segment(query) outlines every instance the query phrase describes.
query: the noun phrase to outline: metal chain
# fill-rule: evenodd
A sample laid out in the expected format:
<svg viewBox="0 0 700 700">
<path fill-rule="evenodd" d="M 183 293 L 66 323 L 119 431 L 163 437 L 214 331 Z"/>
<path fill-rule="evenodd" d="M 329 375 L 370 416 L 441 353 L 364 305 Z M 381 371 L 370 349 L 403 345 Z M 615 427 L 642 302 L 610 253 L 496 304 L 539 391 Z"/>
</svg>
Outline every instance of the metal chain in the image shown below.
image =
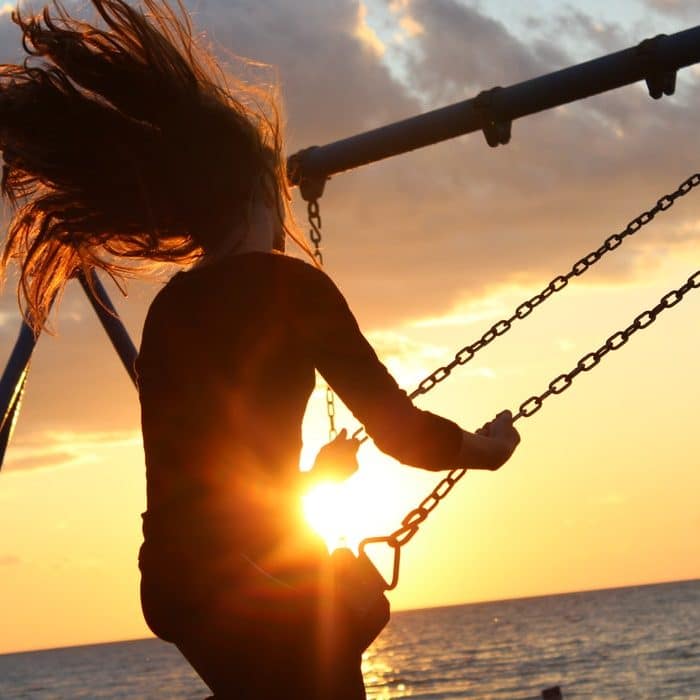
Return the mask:
<svg viewBox="0 0 700 700">
<path fill-rule="evenodd" d="M 329 421 L 329 439 L 330 441 L 334 440 L 337 435 L 337 431 L 335 423 L 335 417 L 336 413 L 335 404 L 335 399 L 334 392 L 328 384 L 326 386 L 326 402 L 327 414 Z"/>
<path fill-rule="evenodd" d="M 530 397 L 520 405 L 518 411 L 513 417 L 514 422 L 524 417 L 530 417 L 539 411 L 546 399 L 553 395 L 561 394 L 572 385 L 573 380 L 582 372 L 587 372 L 597 366 L 605 355 L 612 351 L 617 350 L 627 343 L 630 337 L 638 331 L 646 328 L 654 322 L 660 313 L 678 304 L 689 290 L 700 288 L 700 270 L 698 270 L 680 287 L 665 294 L 656 306 L 639 314 L 626 328 L 611 335 L 601 347 L 584 355 L 570 372 L 561 374 L 554 378 L 549 384 L 546 390 L 539 394 Z"/>
<path fill-rule="evenodd" d="M 690 290 L 700 288 L 700 270 L 698 270 L 680 287 L 665 294 L 656 306 L 639 314 L 626 328 L 613 334 L 596 350 L 588 353 L 580 359 L 571 371 L 559 375 L 550 382 L 546 390 L 539 394 L 532 396 L 520 404 L 518 411 L 513 417 L 514 421 L 531 416 L 538 412 L 546 399 L 553 395 L 561 394 L 572 385 L 574 379 L 583 372 L 588 372 L 598 365 L 604 356 L 626 344 L 630 337 L 638 331 L 648 328 L 662 312 L 678 304 Z M 449 471 L 425 499 L 405 516 L 399 528 L 387 536 L 367 538 L 360 543 L 360 550 L 373 543 L 385 543 L 394 550 L 394 564 L 392 581 L 388 585 L 389 590 L 393 589 L 398 582 L 400 548 L 413 538 L 422 523 L 467 472 L 467 468 L 456 468 Z"/>
<path fill-rule="evenodd" d="M 309 237 L 314 246 L 313 254 L 318 261 L 320 266 L 323 266 L 323 255 L 321 249 L 322 235 L 321 230 L 322 226 L 322 222 L 320 214 L 320 208 L 318 199 L 313 199 L 308 202 L 307 211 L 309 226 Z M 329 440 L 332 441 L 337 435 L 337 431 L 335 423 L 336 410 L 334 393 L 328 384 L 326 384 L 326 406 L 329 423 Z"/>
<path fill-rule="evenodd" d="M 696 173 L 680 184 L 676 190 L 661 197 L 653 207 L 632 219 L 621 232 L 610 235 L 597 249 L 577 260 L 566 274 L 556 276 L 540 292 L 518 305 L 510 317 L 500 320 L 489 328 L 478 340 L 461 348 L 450 362 L 443 366 L 439 367 L 421 381 L 417 387 L 409 396 L 412 399 L 425 394 L 449 376 L 456 367 L 468 364 L 479 351 L 510 330 L 514 323 L 527 317 L 537 307 L 555 293 L 565 288 L 571 279 L 582 275 L 605 255 L 619 247 L 626 238 L 636 233 L 655 218 L 657 214 L 670 208 L 677 199 L 685 195 L 700 184 L 700 173 Z M 352 436 L 363 441 L 367 439 L 360 427 Z"/>
<path fill-rule="evenodd" d="M 308 222 L 310 227 L 309 233 L 309 237 L 314 246 L 313 253 L 321 266 L 323 266 L 323 255 L 321 250 L 322 232 L 321 234 L 322 222 L 320 212 L 320 207 L 318 199 L 308 200 L 307 209 Z"/>
</svg>

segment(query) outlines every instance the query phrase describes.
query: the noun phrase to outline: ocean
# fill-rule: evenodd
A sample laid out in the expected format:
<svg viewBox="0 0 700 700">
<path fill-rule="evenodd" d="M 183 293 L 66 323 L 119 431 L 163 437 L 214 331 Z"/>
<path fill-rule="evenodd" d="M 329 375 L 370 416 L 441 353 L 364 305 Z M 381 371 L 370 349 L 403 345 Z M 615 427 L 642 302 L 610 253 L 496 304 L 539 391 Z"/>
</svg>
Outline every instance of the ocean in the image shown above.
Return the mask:
<svg viewBox="0 0 700 700">
<path fill-rule="evenodd" d="M 677 700 L 700 700 L 700 581 L 682 582 L 400 612 L 394 614 L 391 623 L 364 656 L 363 669 L 369 700 L 384 700 L 407 697 L 436 700 L 471 698 L 498 700 L 523 700 L 539 698 L 543 689 L 559 685 L 564 698 Z M 158 698 L 203 700 L 209 692 L 173 647 L 154 639 L 0 655 L 0 698 L 43 700 L 107 699 L 149 700 Z"/>
</svg>

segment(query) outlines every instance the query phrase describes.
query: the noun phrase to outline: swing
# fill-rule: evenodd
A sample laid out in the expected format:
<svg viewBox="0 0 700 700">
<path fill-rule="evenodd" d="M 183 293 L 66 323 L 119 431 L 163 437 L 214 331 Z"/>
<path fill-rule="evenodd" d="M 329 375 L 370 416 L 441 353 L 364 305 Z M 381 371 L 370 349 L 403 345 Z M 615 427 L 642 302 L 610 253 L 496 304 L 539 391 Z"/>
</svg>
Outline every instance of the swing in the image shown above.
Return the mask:
<svg viewBox="0 0 700 700">
<path fill-rule="evenodd" d="M 436 122 L 427 139 L 384 138 L 378 129 L 371 138 L 388 143 L 371 156 L 349 142 L 345 147 L 352 152 L 354 161 L 336 156 L 335 172 L 429 144 L 434 132 L 442 139 L 471 131 L 482 130 L 490 146 L 504 145 L 509 141 L 513 119 L 590 95 L 595 91 L 589 85 L 598 83 L 601 91 L 644 78 L 653 99 L 672 94 L 675 88 L 675 70 L 698 60 L 698 28 L 669 37 L 662 35 L 610 57 L 582 64 L 577 71 L 580 78 L 578 91 L 570 91 L 567 84 L 573 71 L 560 71 L 549 80 L 538 79 L 509 88 L 496 88 L 482 93 L 471 102 L 429 113 L 421 123 Z M 361 542 L 358 557 L 346 549 L 337 550 L 330 558 L 333 563 L 339 596 L 356 614 L 358 634 L 367 646 L 388 622 L 388 602 L 384 593 L 398 585 L 401 548 L 416 534 L 421 524 L 467 472 L 466 468 L 452 469 L 421 503 L 404 517 L 399 528 L 385 536 L 367 538 Z M 423 380 L 410 396 L 414 398 L 426 393 L 448 377 L 457 366 L 467 364 L 476 353 L 507 332 L 517 320 L 522 320 L 551 295 L 562 290 L 574 276 L 580 276 L 603 256 L 621 245 L 625 237 L 632 235 L 700 183 L 700 175 L 696 174 L 684 182 L 675 192 L 660 199 L 655 206 L 632 221 L 624 231 L 608 238 L 601 247 L 577 261 L 567 274 L 557 276 L 538 294 L 517 306 L 513 314 L 493 325 L 480 339 L 458 351 L 452 361 L 438 368 Z M 520 405 L 513 420 L 533 416 L 550 396 L 564 392 L 578 375 L 596 367 L 606 354 L 621 347 L 637 332 L 650 326 L 662 312 L 678 304 L 690 290 L 700 288 L 700 271 L 696 271 L 681 287 L 665 294 L 656 306 L 639 314 L 627 327 L 613 334 L 596 350 L 585 354 L 571 370 L 554 378 L 544 391 L 529 398 Z M 6 396 L 5 387 L 12 390 L 9 401 L 4 403 L 0 426 L 0 461 L 17 414 L 26 378 L 27 364 L 36 339 L 24 324 L 1 387 L 0 396 Z M 132 379 L 135 350 L 95 274 L 93 270 L 80 281 Z M 383 578 L 366 555 L 366 546 L 374 543 L 386 543 L 394 552 L 393 572 L 390 583 Z M 319 194 L 309 201 L 309 215 L 316 258 L 322 263 Z M 336 436 L 334 393 L 326 387 L 326 400 L 331 440 Z M 367 439 L 360 428 L 353 436 L 363 441 Z M 344 149 L 340 146 L 335 149 L 342 157 Z M 613 64 L 618 67 L 613 72 L 607 67 Z"/>
<path fill-rule="evenodd" d="M 700 184 L 700 173 L 695 173 L 680 184 L 676 190 L 661 197 L 652 208 L 632 219 L 622 231 L 611 235 L 596 249 L 576 261 L 568 272 L 554 277 L 539 293 L 519 304 L 510 316 L 495 323 L 476 341 L 460 349 L 449 363 L 439 367 L 421 381 L 409 397 L 413 399 L 428 392 L 451 375 L 456 366 L 468 364 L 479 351 L 510 330 L 514 323 L 525 318 L 552 295 L 564 289 L 573 278 L 581 276 L 604 256 L 618 248 L 625 239 L 637 233 L 660 213 L 669 210 L 678 198 L 683 197 Z M 359 544 L 355 567 L 361 572 L 358 576 L 369 582 L 379 577 L 382 585 L 380 591 L 368 584 L 363 591 L 366 595 L 385 598 L 384 591 L 396 589 L 399 578 L 401 548 L 413 538 L 420 526 L 467 472 L 468 468 L 453 468 L 418 505 L 407 513 L 399 527 L 390 534 L 365 538 Z M 521 403 L 512 421 L 530 417 L 539 411 L 545 400 L 568 389 L 579 374 L 590 371 L 599 364 L 605 355 L 620 348 L 637 332 L 650 326 L 662 312 L 678 304 L 690 290 L 700 288 L 700 269 L 691 275 L 680 287 L 665 294 L 655 306 L 638 314 L 628 326 L 612 335 L 597 349 L 582 356 L 572 369 L 555 377 L 541 393 L 533 395 Z M 321 224 L 318 201 L 323 189 L 322 184 L 311 187 L 302 182 L 299 189 L 307 201 L 311 238 L 320 260 Z M 370 544 L 385 544 L 393 550 L 393 562 L 391 580 L 387 582 L 370 561 L 365 550 Z M 353 437 L 363 442 L 369 438 L 361 426 L 353 433 Z M 335 431 L 334 415 L 328 411 L 331 428 Z M 372 622 L 367 615 L 366 623 Z"/>
</svg>

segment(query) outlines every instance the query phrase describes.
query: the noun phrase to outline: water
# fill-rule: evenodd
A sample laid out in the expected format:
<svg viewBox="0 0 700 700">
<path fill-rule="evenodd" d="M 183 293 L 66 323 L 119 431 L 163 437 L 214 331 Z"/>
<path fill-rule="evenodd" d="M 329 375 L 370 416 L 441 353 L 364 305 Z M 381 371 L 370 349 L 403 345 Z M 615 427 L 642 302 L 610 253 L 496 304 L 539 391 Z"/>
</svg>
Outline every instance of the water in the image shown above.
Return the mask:
<svg viewBox="0 0 700 700">
<path fill-rule="evenodd" d="M 700 581 L 685 582 L 396 613 L 387 629 L 367 652 L 363 666 L 369 700 L 381 700 L 406 697 L 439 700 L 474 698 L 497 700 L 522 700 L 538 698 L 542 689 L 560 684 L 565 698 L 677 700 L 700 700 Z M 39 700 L 108 699 L 150 700 L 157 698 L 203 700 L 209 692 L 172 647 L 155 639 L 0 656 L 0 699 L 5 700 L 27 698 Z"/>
</svg>

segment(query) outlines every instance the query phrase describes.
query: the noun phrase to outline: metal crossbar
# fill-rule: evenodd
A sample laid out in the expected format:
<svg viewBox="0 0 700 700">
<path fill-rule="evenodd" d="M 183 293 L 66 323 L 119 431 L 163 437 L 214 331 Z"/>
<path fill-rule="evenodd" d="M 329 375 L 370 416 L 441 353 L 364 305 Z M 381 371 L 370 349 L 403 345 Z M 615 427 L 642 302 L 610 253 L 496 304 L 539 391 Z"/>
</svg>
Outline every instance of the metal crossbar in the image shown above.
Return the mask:
<svg viewBox="0 0 700 700">
<path fill-rule="evenodd" d="M 324 181 L 335 174 L 466 134 L 482 131 L 489 145 L 496 146 L 510 142 L 511 121 L 644 80 L 652 98 L 657 99 L 674 93 L 676 71 L 700 61 L 700 25 L 671 35 L 661 35 L 642 41 L 639 45 L 506 87 L 494 87 L 473 98 L 321 146 L 304 149 L 290 157 L 288 167 L 289 181 L 296 186 L 313 181 Z"/>
</svg>

